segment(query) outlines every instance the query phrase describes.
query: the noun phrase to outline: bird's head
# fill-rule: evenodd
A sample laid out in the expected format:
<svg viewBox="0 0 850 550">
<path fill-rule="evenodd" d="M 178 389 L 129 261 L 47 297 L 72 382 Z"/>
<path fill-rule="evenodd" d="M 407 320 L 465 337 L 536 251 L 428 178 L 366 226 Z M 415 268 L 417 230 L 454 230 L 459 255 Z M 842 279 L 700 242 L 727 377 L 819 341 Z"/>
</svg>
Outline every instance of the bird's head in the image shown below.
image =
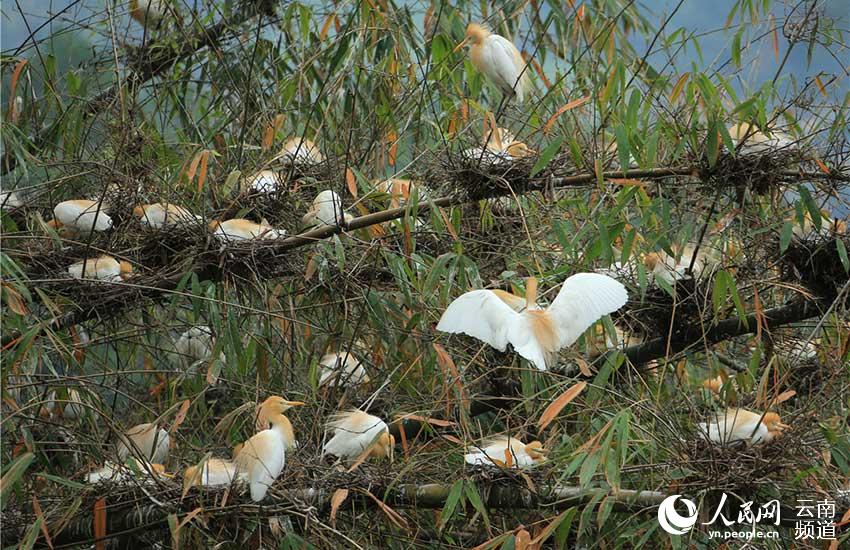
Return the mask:
<svg viewBox="0 0 850 550">
<path fill-rule="evenodd" d="M 271 396 L 264 401 L 260 406 L 260 411 L 267 415 L 276 414 L 281 414 L 292 407 L 303 406 L 305 403 L 298 401 L 288 401 L 279 396 Z"/>
<path fill-rule="evenodd" d="M 506 146 L 505 150 L 512 158 L 523 158 L 531 156 L 537 153 L 536 151 L 528 147 L 525 143 L 519 141 L 515 141 Z"/>
<path fill-rule="evenodd" d="M 763 421 L 769 432 L 777 434 L 780 433 L 786 429 L 790 428 L 790 426 L 781 422 L 780 416 L 774 412 L 768 412 L 764 414 Z"/>
<path fill-rule="evenodd" d="M 142 205 L 137 205 L 133 210 L 133 215 L 138 218 L 142 219 L 145 215 L 145 207 Z"/>
<path fill-rule="evenodd" d="M 59 230 L 62 226 L 61 222 L 55 219 L 52 219 L 45 223 L 49 227 L 50 227 L 55 230 Z"/>
<path fill-rule="evenodd" d="M 244 443 L 239 443 L 233 447 L 232 456 L 235 459 L 239 454 L 242 450 L 244 446 Z"/>
<path fill-rule="evenodd" d="M 539 441 L 533 441 L 525 445 L 525 451 L 535 462 L 544 461 L 547 450 L 543 446 L 543 444 Z"/>
<path fill-rule="evenodd" d="M 123 280 L 127 280 L 132 276 L 133 272 L 133 266 L 128 262 L 123 260 L 119 262 L 120 272 L 120 276 Z"/>
<path fill-rule="evenodd" d="M 210 232 L 214 232 L 220 227 L 221 223 L 219 220 L 213 220 L 208 224 L 208 228 Z"/>
<path fill-rule="evenodd" d="M 485 26 L 475 23 L 471 23 L 467 25 L 465 41 L 475 44 L 481 44 L 491 33 Z"/>
<path fill-rule="evenodd" d="M 395 437 L 386 431 L 381 433 L 375 445 L 376 453 L 373 453 L 377 456 L 382 456 L 388 458 L 391 463 L 394 459 L 394 455 Z"/>
<path fill-rule="evenodd" d="M 713 394 L 719 395 L 724 382 L 722 376 L 718 375 L 717 377 L 704 380 L 701 386 Z"/>
</svg>

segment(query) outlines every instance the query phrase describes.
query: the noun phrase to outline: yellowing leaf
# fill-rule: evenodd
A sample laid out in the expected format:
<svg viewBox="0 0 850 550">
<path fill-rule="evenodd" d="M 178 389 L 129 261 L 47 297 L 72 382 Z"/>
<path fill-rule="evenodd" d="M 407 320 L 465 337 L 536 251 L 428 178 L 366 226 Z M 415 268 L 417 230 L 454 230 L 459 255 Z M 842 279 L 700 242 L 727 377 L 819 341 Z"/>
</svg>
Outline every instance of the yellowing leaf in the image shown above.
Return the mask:
<svg viewBox="0 0 850 550">
<path fill-rule="evenodd" d="M 197 186 L 197 190 L 200 194 L 203 190 L 206 178 L 207 177 L 208 163 L 210 152 L 209 150 L 206 150 L 201 153 L 199 172 Z"/>
<path fill-rule="evenodd" d="M 347 187 L 352 197 L 357 198 L 358 194 L 357 184 L 355 176 L 352 170 L 350 168 L 346 170 L 345 176 Z"/>
<path fill-rule="evenodd" d="M 543 128 L 543 133 L 548 134 L 549 133 L 559 117 L 564 113 L 580 106 L 588 102 L 591 96 L 585 96 L 572 101 L 571 101 L 559 108 L 556 112 L 546 123 Z"/>
<path fill-rule="evenodd" d="M 186 417 L 191 404 L 191 400 L 186 399 L 182 403 L 177 413 L 173 424 L 170 433 L 174 434 L 179 427 L 184 421 Z"/>
<path fill-rule="evenodd" d="M 815 76 L 815 82 L 821 93 L 824 97 L 827 97 L 827 93 L 824 85 L 820 78 L 819 74 L 818 76 Z"/>
<path fill-rule="evenodd" d="M 344 488 L 340 488 L 335 491 L 331 498 L 330 524 L 335 527 L 336 518 L 340 505 L 346 500 L 349 494 L 349 490 Z"/>
<path fill-rule="evenodd" d="M 678 98 L 681 94 L 689 78 L 689 74 L 690 73 L 686 72 L 681 75 L 676 83 L 673 87 L 670 94 L 669 99 L 670 103 L 675 103 Z"/>
<path fill-rule="evenodd" d="M 515 534 L 515 550 L 528 550 L 531 544 L 531 537 L 528 531 L 522 528 Z"/>
<path fill-rule="evenodd" d="M 538 428 L 540 432 L 547 427 L 562 410 L 568 404 L 578 396 L 585 388 L 588 383 L 581 381 L 566 390 L 549 405 L 541 416 L 538 422 Z"/>
<path fill-rule="evenodd" d="M 777 396 L 773 403 L 780 404 L 788 400 L 797 394 L 795 390 L 786 390 Z"/>
<path fill-rule="evenodd" d="M 456 426 L 455 422 L 427 417 L 414 414 L 406 414 L 397 416 L 397 420 L 413 420 L 437 426 L 443 427 L 447 427 Z"/>
<path fill-rule="evenodd" d="M 28 59 L 22 59 L 16 65 L 11 78 L 9 86 L 9 98 L 8 119 L 14 122 L 15 112 L 16 88 L 22 71 L 28 62 Z"/>
</svg>

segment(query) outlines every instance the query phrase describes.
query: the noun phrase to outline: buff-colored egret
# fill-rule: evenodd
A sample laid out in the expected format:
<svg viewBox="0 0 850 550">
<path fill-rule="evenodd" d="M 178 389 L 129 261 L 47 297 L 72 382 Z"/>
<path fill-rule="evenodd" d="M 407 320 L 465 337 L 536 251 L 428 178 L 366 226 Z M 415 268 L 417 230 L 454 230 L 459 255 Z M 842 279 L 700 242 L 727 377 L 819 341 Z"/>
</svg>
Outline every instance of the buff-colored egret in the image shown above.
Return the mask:
<svg viewBox="0 0 850 550">
<path fill-rule="evenodd" d="M 324 157 L 314 142 L 309 139 L 295 137 L 287 140 L 276 157 L 275 159 L 285 163 L 300 164 L 317 164 L 324 161 Z"/>
<path fill-rule="evenodd" d="M 219 458 L 210 458 L 196 465 L 188 467 L 184 473 L 184 492 L 193 486 L 206 487 L 229 486 L 237 479 L 237 467 L 235 461 Z"/>
<path fill-rule="evenodd" d="M 515 438 L 501 436 L 487 440 L 479 447 L 475 447 L 472 451 L 465 454 L 464 458 L 467 463 L 473 465 L 495 466 L 513 468 L 522 468 L 536 465 L 544 461 L 546 451 L 540 441 L 533 441 L 527 444 Z"/>
<path fill-rule="evenodd" d="M 529 86 L 526 64 L 520 52 L 512 42 L 504 37 L 493 33 L 483 25 L 471 23 L 467 26 L 465 39 L 454 49 L 459 50 L 467 43 L 471 43 L 470 59 L 474 67 L 499 88 L 502 93 L 509 97 L 515 96 L 519 103 L 523 102 Z"/>
<path fill-rule="evenodd" d="M 505 301 L 506 297 L 489 290 L 476 290 L 465 293 L 453 301 L 443 314 L 437 326 L 437 330 L 449 333 L 462 333 L 478 339 L 501 351 L 510 343 L 518 354 L 528 360 L 540 370 L 545 370 L 554 363 L 559 350 L 574 343 L 589 327 L 603 316 L 619 309 L 626 303 L 628 296 L 623 285 L 610 277 L 595 273 L 579 273 L 567 278 L 558 294 L 549 307 L 543 310 L 537 303 L 537 280 L 532 277 L 527 280 L 526 286 L 525 309 L 516 311 Z"/>
<path fill-rule="evenodd" d="M 378 417 L 359 410 L 354 410 L 346 412 L 338 413 L 329 420 L 326 427 L 327 432 L 332 432 L 333 436 L 324 444 L 322 454 L 334 456 L 347 461 L 353 461 L 365 453 L 369 457 L 385 457 L 392 461 L 394 453 L 395 439 L 389 432 L 387 424 Z"/>
<path fill-rule="evenodd" d="M 275 229 L 267 223 L 256 223 L 246 219 L 237 218 L 228 220 L 221 222 L 216 220 L 209 223 L 208 227 L 215 237 L 224 243 L 240 241 L 274 239 L 280 239 L 286 237 L 286 231 L 282 229 Z"/>
<path fill-rule="evenodd" d="M 81 260 L 71 265 L 67 269 L 68 273 L 73 277 L 79 279 L 93 279 L 114 282 L 128 279 L 132 276 L 133 270 L 132 266 L 129 262 L 123 261 L 119 261 L 112 257 L 107 255 Z"/>
<path fill-rule="evenodd" d="M 259 415 L 263 421 L 271 424 L 271 428 L 262 430 L 244 442 L 235 457 L 238 472 L 249 484 L 252 501 L 259 502 L 264 498 L 269 488 L 283 470 L 286 450 L 290 445 L 290 440 L 294 445 L 294 437 L 291 424 L 283 413 L 292 407 L 305 405 L 301 402 L 288 401 L 278 396 L 271 396 L 261 404 Z"/>
<path fill-rule="evenodd" d="M 787 153 L 795 146 L 795 141 L 791 136 L 784 132 L 774 129 L 764 132 L 749 123 L 740 123 L 730 126 L 728 129 L 729 134 L 736 146 L 737 151 L 741 154 L 763 154 L 777 151 Z"/>
<path fill-rule="evenodd" d="M 116 449 L 119 459 L 123 460 L 129 457 L 135 457 L 151 463 L 165 463 L 169 452 L 170 437 L 167 431 L 153 423 L 142 423 L 131 428 L 119 436 L 119 440 L 116 445 Z"/>
<path fill-rule="evenodd" d="M 177 205 L 165 203 L 155 203 L 136 206 L 133 211 L 133 215 L 138 218 L 142 225 L 155 229 L 160 229 L 172 227 L 183 226 L 195 223 L 202 218 L 192 213 L 187 209 Z"/>
<path fill-rule="evenodd" d="M 303 217 L 302 221 L 306 226 L 314 225 L 318 226 L 327 225 L 337 225 L 343 220 L 346 224 L 352 220 L 353 216 L 343 211 L 342 200 L 340 196 L 333 190 L 323 190 L 317 195 L 313 201 L 310 209 Z"/>
<path fill-rule="evenodd" d="M 707 422 L 698 424 L 699 431 L 712 442 L 723 445 L 739 441 L 743 441 L 749 444 L 754 444 L 772 441 L 790 426 L 782 423 L 778 414 L 774 412 L 768 412 L 763 414 L 739 408 L 734 408 L 718 413 Z"/>
<path fill-rule="evenodd" d="M 130 14 L 133 19 L 143 26 L 154 26 L 166 15 L 166 6 L 164 0 L 130 0 Z"/>
<path fill-rule="evenodd" d="M 102 232 L 110 229 L 113 224 L 111 217 L 106 213 L 105 208 L 101 203 L 95 201 L 83 199 L 62 201 L 54 207 L 54 219 L 49 221 L 48 225 L 69 236 L 87 236 L 94 232 Z"/>
</svg>

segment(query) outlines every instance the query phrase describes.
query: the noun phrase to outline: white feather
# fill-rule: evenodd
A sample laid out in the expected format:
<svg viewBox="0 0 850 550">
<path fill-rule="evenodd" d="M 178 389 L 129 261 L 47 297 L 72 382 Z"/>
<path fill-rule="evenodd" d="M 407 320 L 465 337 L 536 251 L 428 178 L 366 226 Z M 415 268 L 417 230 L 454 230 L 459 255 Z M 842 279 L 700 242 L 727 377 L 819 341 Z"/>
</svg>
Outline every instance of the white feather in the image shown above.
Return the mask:
<svg viewBox="0 0 850 550">
<path fill-rule="evenodd" d="M 388 432 L 388 426 L 384 421 L 377 417 L 361 411 L 354 411 L 339 415 L 330 421 L 327 426 L 327 431 L 333 431 L 333 435 L 323 446 L 322 455 L 331 455 L 346 459 L 355 459 L 371 446 L 381 433 Z"/>
<path fill-rule="evenodd" d="M 567 278 L 557 296 L 547 311 L 556 321 L 559 338 L 559 347 L 565 347 L 571 345 L 594 323 L 604 316 L 616 311 L 625 305 L 628 299 L 628 295 L 623 285 L 610 277 L 595 273 L 579 273 Z"/>
<path fill-rule="evenodd" d="M 170 438 L 168 432 L 152 423 L 145 423 L 134 426 L 119 436 L 116 448 L 118 457 L 123 460 L 130 456 L 138 457 L 146 460 L 151 463 L 164 463 L 168 457 Z"/>
<path fill-rule="evenodd" d="M 110 256 L 101 256 L 101 257 L 85 259 L 70 265 L 67 269 L 68 273 L 73 277 L 79 279 L 95 279 L 115 282 L 121 280 L 121 271 L 119 262 Z"/>
<path fill-rule="evenodd" d="M 303 218 L 303 223 L 310 225 L 336 225 L 341 218 L 347 222 L 352 219 L 350 215 L 343 212 L 342 200 L 338 194 L 331 190 L 322 190 L 313 201 L 311 208 Z"/>
<path fill-rule="evenodd" d="M 69 200 L 57 204 L 54 208 L 54 218 L 62 224 L 83 235 L 87 235 L 93 232 L 105 231 L 111 228 L 113 224 L 111 217 L 105 211 L 104 207 L 93 201 L 77 200 Z"/>
<path fill-rule="evenodd" d="M 485 41 L 483 48 L 484 71 L 486 76 L 495 83 L 504 92 L 515 91 L 518 103 L 524 100 L 524 86 L 520 78 L 523 73 L 524 65 L 519 65 L 515 56 L 516 48 L 512 42 L 499 35 L 491 34 Z"/>
<path fill-rule="evenodd" d="M 269 428 L 258 433 L 245 442 L 235 460 L 239 474 L 245 477 L 249 485 L 252 501 L 257 502 L 262 501 L 268 490 L 283 470 L 285 462 L 285 443 L 281 432 L 275 428 Z"/>
<path fill-rule="evenodd" d="M 508 328 L 511 321 L 520 315 L 515 311 L 490 290 L 475 290 L 463 294 L 452 302 L 445 311 L 436 327 L 438 331 L 454 334 L 461 333 L 478 339 L 503 352 L 509 342 L 508 335 Z"/>
<path fill-rule="evenodd" d="M 536 461 L 525 451 L 525 445 L 519 440 L 512 438 L 499 438 L 484 443 L 484 447 L 478 447 L 464 456 L 465 461 L 469 464 L 483 466 L 496 466 L 507 463 L 506 451 L 510 448 L 511 464 L 511 468 L 523 468 L 536 465 Z"/>
<path fill-rule="evenodd" d="M 343 386 L 352 386 L 368 382 L 368 376 L 360 360 L 351 353 L 341 352 L 324 355 L 319 362 L 321 372 L 319 382 L 320 386 L 327 383 L 333 387 L 338 385 Z"/>
</svg>

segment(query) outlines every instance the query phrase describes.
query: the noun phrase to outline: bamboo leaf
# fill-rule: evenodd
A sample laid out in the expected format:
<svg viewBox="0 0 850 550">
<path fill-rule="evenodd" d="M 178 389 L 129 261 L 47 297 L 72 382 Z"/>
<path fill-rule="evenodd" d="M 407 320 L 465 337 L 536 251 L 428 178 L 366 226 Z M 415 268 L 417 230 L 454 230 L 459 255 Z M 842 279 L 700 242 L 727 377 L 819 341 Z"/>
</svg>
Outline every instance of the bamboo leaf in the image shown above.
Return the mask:
<svg viewBox="0 0 850 550">
<path fill-rule="evenodd" d="M 538 422 L 538 431 L 542 432 L 562 410 L 568 404 L 578 396 L 587 386 L 587 382 L 581 381 L 566 390 L 547 407 L 541 416 Z"/>
<path fill-rule="evenodd" d="M 338 511 L 340 506 L 347 498 L 349 494 L 349 490 L 345 488 L 340 488 L 335 491 L 331 498 L 330 524 L 335 527 Z"/>
<path fill-rule="evenodd" d="M 458 480 L 451 487 L 445 503 L 440 515 L 440 521 L 438 527 L 439 530 L 444 529 L 446 525 L 451 518 L 462 496 L 463 484 L 464 484 L 463 480 Z"/>
<path fill-rule="evenodd" d="M 558 109 L 553 116 L 548 119 L 543 128 L 543 133 L 548 134 L 557 121 L 560 116 L 569 111 L 587 103 L 590 99 L 590 96 L 584 96 L 584 97 L 571 101 L 560 107 Z"/>
<path fill-rule="evenodd" d="M 19 456 L 10 464 L 6 468 L 5 472 L 0 480 L 0 510 L 4 509 L 13 488 L 18 482 L 34 460 L 34 453 L 27 452 Z"/>
<path fill-rule="evenodd" d="M 545 148 L 541 153 L 537 161 L 531 170 L 530 177 L 533 177 L 545 168 L 558 152 L 565 138 L 564 136 L 561 136 Z"/>
</svg>

